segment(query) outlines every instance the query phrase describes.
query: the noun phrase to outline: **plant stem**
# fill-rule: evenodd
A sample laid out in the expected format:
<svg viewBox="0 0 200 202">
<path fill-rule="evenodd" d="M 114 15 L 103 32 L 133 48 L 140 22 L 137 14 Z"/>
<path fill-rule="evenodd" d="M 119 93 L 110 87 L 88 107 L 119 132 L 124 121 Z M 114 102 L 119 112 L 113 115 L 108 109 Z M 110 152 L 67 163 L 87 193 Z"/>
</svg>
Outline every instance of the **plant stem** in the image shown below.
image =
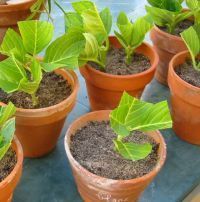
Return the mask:
<svg viewBox="0 0 200 202">
<path fill-rule="evenodd" d="M 38 103 L 38 98 L 34 92 L 32 95 L 31 93 L 31 95 L 33 106 L 36 106 Z"/>
<path fill-rule="evenodd" d="M 91 60 L 91 62 L 97 63 L 100 67 L 103 71 L 105 68 L 105 64 L 101 62 L 98 60 Z"/>
<path fill-rule="evenodd" d="M 132 60 L 133 50 L 130 46 L 128 46 L 125 51 L 126 51 L 126 64 L 129 65 L 130 64 Z"/>
</svg>

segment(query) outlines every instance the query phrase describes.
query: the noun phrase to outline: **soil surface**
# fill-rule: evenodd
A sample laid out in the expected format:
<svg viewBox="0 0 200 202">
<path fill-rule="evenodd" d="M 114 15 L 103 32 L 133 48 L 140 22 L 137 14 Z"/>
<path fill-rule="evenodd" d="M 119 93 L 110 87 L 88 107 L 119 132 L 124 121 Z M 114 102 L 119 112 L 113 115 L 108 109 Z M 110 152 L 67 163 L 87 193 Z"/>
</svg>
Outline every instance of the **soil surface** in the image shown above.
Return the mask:
<svg viewBox="0 0 200 202">
<path fill-rule="evenodd" d="M 9 94 L 8 94 L 4 92 L 0 89 L 0 101 L 4 103 L 8 103 L 10 101 L 14 103 L 16 107 L 20 108 L 29 109 L 34 109 L 43 108 L 55 105 L 61 102 L 71 95 L 72 89 L 71 85 L 60 75 L 54 74 L 56 73 L 50 72 L 52 73 L 44 73 L 43 76 L 40 86 L 36 94 L 38 98 L 38 104 L 34 107 L 30 95 L 26 93 L 22 92 L 16 92 Z"/>
<path fill-rule="evenodd" d="M 178 68 L 176 68 L 175 71 L 179 77 L 188 83 L 192 85 L 200 88 L 200 71 L 195 70 L 194 68 L 191 60 L 185 60 L 187 61 L 183 64 L 178 66 L 180 67 Z M 200 60 L 199 61 L 200 63 Z"/>
<path fill-rule="evenodd" d="M 115 48 L 113 48 L 108 52 L 106 66 L 104 71 L 103 72 L 115 75 L 130 75 L 140 73 L 150 68 L 151 66 L 150 60 L 145 56 L 144 55 L 135 53 L 132 58 L 132 61 L 130 65 L 128 65 L 125 63 L 125 59 L 126 55 L 124 50 L 123 48 L 119 49 Z M 102 70 L 98 65 L 94 63 L 89 63 L 96 69 L 102 71 Z"/>
<path fill-rule="evenodd" d="M 5 155 L 0 161 L 0 182 L 2 181 L 11 173 L 15 166 L 17 162 L 17 156 L 15 152 L 12 148 L 10 148 Z"/>
<path fill-rule="evenodd" d="M 194 22 L 190 20 L 185 20 L 181 22 L 180 22 L 175 29 L 173 35 L 180 36 L 181 31 L 182 32 L 191 26 L 195 25 L 194 24 Z M 166 32 L 168 32 L 166 27 L 159 27 L 160 29 Z"/>
<path fill-rule="evenodd" d="M 125 139 L 125 143 L 127 141 L 141 144 L 144 143 L 149 143 L 153 145 L 153 149 L 151 154 L 145 158 L 145 159 L 133 162 L 134 161 L 124 159 L 121 155 L 114 151 L 114 144 L 112 140 L 116 139 L 116 135 L 111 128 L 108 121 L 103 121 L 101 122 L 90 122 L 85 126 L 77 131 L 73 137 L 72 135 L 70 149 L 73 156 L 82 166 L 91 172 L 99 176 L 105 177 L 111 179 L 131 179 L 135 178 L 140 177 L 150 172 L 156 165 L 159 158 L 157 152 L 159 145 L 150 137 L 140 132 L 136 132 L 132 135 Z"/>
</svg>

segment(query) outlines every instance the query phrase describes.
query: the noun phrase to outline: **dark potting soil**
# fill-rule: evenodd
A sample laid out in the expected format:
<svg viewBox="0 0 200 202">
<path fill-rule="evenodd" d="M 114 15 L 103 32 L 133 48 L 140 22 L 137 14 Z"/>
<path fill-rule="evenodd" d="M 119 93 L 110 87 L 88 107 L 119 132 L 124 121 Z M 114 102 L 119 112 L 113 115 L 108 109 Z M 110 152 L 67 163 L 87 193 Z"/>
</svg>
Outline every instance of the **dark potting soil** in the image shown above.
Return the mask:
<svg viewBox="0 0 200 202">
<path fill-rule="evenodd" d="M 190 20 L 185 20 L 181 22 L 180 22 L 176 27 L 174 31 L 173 35 L 180 36 L 181 31 L 182 32 L 191 26 L 195 25 L 194 24 L 194 22 Z M 166 32 L 168 32 L 166 27 L 159 27 L 160 29 Z"/>
<path fill-rule="evenodd" d="M 17 156 L 15 152 L 12 148 L 10 148 L 5 155 L 0 161 L 0 182 L 2 181 L 11 173 L 15 166 L 17 162 Z"/>
<path fill-rule="evenodd" d="M 91 172 L 99 176 L 111 179 L 131 179 L 135 178 L 140 177 L 150 172 L 156 165 L 158 160 L 158 156 L 157 152 L 159 145 L 150 137 L 140 132 L 136 132 L 132 135 L 126 138 L 125 141 L 127 141 L 141 144 L 145 143 L 149 143 L 153 145 L 153 149 L 151 154 L 143 160 L 136 161 L 126 160 L 119 154 L 114 150 L 114 144 L 112 140 L 116 139 L 116 135 L 111 128 L 108 121 L 103 121 L 101 122 L 90 122 L 85 126 L 77 131 L 71 138 L 71 144 L 70 149 L 73 156 L 82 166 Z"/>
<path fill-rule="evenodd" d="M 195 70 L 194 68 L 191 60 L 185 60 L 187 61 L 183 64 L 179 65 L 179 68 L 176 68 L 175 71 L 179 77 L 188 83 L 192 85 L 200 88 L 200 71 Z"/>
<path fill-rule="evenodd" d="M 108 52 L 106 65 L 105 70 L 102 70 L 98 65 L 94 63 L 89 63 L 96 69 L 110 74 L 117 75 L 128 75 L 140 73 L 150 68 L 151 64 L 149 59 L 145 56 L 141 54 L 135 53 L 132 58 L 132 61 L 130 65 L 128 65 L 125 63 L 125 59 L 126 55 L 124 49 L 121 49 L 113 48 Z"/>
<path fill-rule="evenodd" d="M 43 76 L 40 86 L 36 94 L 38 98 L 38 105 L 34 106 L 33 105 L 30 95 L 26 93 L 22 92 L 16 92 L 9 94 L 6 93 L 1 90 L 0 91 L 0 101 L 4 103 L 8 103 L 10 101 L 14 103 L 16 107 L 20 108 L 29 109 L 34 109 L 43 108 L 55 105 L 61 102 L 67 98 L 71 94 L 72 90 L 72 88 L 70 84 L 60 75 L 54 74 L 56 73 L 50 72 L 52 73 L 44 73 Z"/>
</svg>

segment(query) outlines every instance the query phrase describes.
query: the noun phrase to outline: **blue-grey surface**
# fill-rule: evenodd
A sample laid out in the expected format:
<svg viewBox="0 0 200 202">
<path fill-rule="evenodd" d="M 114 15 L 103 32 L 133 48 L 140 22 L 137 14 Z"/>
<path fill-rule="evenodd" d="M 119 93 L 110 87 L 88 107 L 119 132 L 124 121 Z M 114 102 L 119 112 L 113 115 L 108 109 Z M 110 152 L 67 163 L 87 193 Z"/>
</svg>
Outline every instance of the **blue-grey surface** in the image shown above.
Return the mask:
<svg viewBox="0 0 200 202">
<path fill-rule="evenodd" d="M 90 111 L 84 80 L 77 71 L 79 78 L 81 88 L 80 88 L 76 106 L 68 118 L 63 129 L 62 133 L 56 148 L 52 153 L 45 157 L 40 159 L 25 159 L 22 179 L 14 195 L 14 202 L 80 202 L 82 201 L 77 191 L 74 181 L 66 156 L 64 149 L 64 135 L 70 123 L 78 117 Z M 174 202 L 179 201 L 197 185 L 200 181 L 200 148 L 186 143 L 178 139 L 172 130 L 167 130 L 162 132 L 167 144 L 168 152 L 166 164 L 162 170 L 150 186 L 146 190 L 141 198 L 140 202 Z M 95 0 L 100 9 L 106 7 L 110 7 L 113 14 L 116 17 L 118 13 L 122 10 L 128 13 L 131 18 L 135 18 L 144 13 L 143 4 L 144 6 L 144 0 Z M 143 95 L 143 99 L 150 101 L 155 102 L 169 98 L 169 91 L 167 87 L 161 85 L 154 80 L 146 89 Z M 61 35 L 64 31 L 63 16 L 59 9 L 54 7 L 52 12 L 55 26 L 55 37 Z M 70 3 L 71 1 L 59 1 L 66 9 L 71 9 Z"/>
</svg>

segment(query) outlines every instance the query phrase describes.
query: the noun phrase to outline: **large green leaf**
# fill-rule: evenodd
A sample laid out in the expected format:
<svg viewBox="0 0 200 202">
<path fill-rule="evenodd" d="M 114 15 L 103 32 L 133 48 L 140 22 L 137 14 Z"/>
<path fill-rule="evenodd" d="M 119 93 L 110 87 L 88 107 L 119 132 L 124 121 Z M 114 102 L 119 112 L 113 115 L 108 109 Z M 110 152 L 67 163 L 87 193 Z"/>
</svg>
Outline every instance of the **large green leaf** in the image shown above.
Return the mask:
<svg viewBox="0 0 200 202">
<path fill-rule="evenodd" d="M 143 159 L 149 155 L 151 153 L 152 149 L 152 145 L 148 143 L 144 144 L 139 144 L 131 143 L 123 143 L 123 142 L 118 140 L 114 140 L 115 148 L 125 159 L 135 161 Z"/>
<path fill-rule="evenodd" d="M 71 28 L 78 28 L 83 29 L 83 20 L 80 14 L 73 12 L 67 12 L 69 13 L 65 13 L 65 23 L 66 31 Z"/>
<path fill-rule="evenodd" d="M 79 30 L 74 29 L 58 38 L 53 42 L 51 43 L 47 49 L 44 57 L 44 61 L 42 65 L 42 66 L 45 71 L 51 71 L 55 69 L 63 67 L 72 68 L 78 67 L 78 58 L 80 53 L 84 50 L 85 44 L 85 39 L 83 35 Z"/>
<path fill-rule="evenodd" d="M 6 33 L 0 48 L 0 52 L 5 55 L 10 56 L 12 56 L 13 53 L 14 55 L 18 60 L 23 61 L 25 60 L 25 51 L 22 40 L 18 33 L 13 30 L 9 28 Z"/>
<path fill-rule="evenodd" d="M 112 27 L 112 16 L 110 12 L 110 9 L 108 8 L 103 9 L 100 13 L 100 16 L 106 30 L 108 35 L 109 35 L 110 32 Z"/>
<path fill-rule="evenodd" d="M 39 53 L 49 44 L 52 39 L 53 35 L 53 26 L 51 23 L 44 21 L 30 20 L 32 21 L 24 21 L 18 22 L 19 29 L 21 34 L 24 46 L 27 52 L 33 55 L 35 55 Z"/>
<path fill-rule="evenodd" d="M 152 131 L 162 129 L 169 128 L 172 126 L 172 122 L 170 114 L 168 107 L 167 102 L 165 101 L 155 104 L 148 103 L 140 100 L 138 100 L 132 97 L 126 93 L 124 93 L 122 97 L 119 105 L 116 109 L 111 112 L 110 116 L 111 126 L 117 135 L 124 137 L 125 136 L 129 135 L 130 131 L 138 130 L 143 132 L 148 131 Z"/>
<path fill-rule="evenodd" d="M 108 36 L 106 28 L 105 28 L 99 13 L 94 3 L 90 1 L 79 1 L 81 2 L 76 2 L 72 3 L 72 5 L 76 12 L 80 14 L 82 17 L 84 25 L 84 29 L 86 33 L 87 32 L 93 34 L 96 38 L 98 42 L 99 46 L 100 44 L 101 46 Z"/>
</svg>

